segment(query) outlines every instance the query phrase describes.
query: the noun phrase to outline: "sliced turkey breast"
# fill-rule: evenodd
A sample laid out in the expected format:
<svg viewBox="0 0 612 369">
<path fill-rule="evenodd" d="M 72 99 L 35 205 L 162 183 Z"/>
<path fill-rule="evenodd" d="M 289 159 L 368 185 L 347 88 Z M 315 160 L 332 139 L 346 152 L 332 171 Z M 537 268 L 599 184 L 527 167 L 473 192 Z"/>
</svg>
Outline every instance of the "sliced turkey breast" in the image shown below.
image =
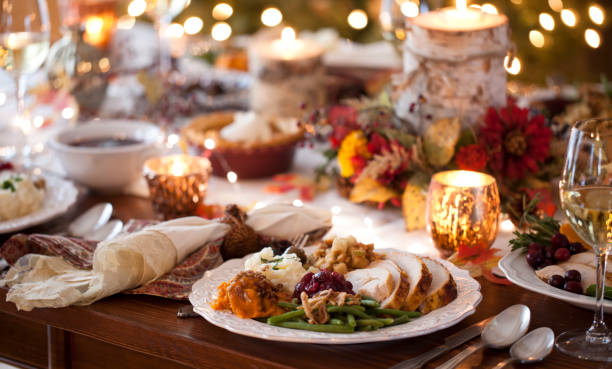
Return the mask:
<svg viewBox="0 0 612 369">
<path fill-rule="evenodd" d="M 432 275 L 421 258 L 413 254 L 404 252 L 389 252 L 387 258 L 394 261 L 407 275 L 410 286 L 409 292 L 401 308 L 402 310 L 413 311 L 417 309 L 425 299 L 428 291 L 432 283 Z"/>
<path fill-rule="evenodd" d="M 446 305 L 453 301 L 457 296 L 457 286 L 451 274 L 443 265 L 436 261 L 426 257 L 420 258 L 424 262 L 432 276 L 432 281 L 430 287 L 427 292 L 426 297 L 419 307 L 419 310 L 424 314 Z"/>
<path fill-rule="evenodd" d="M 410 283 L 407 274 L 392 260 L 385 259 L 377 262 L 379 267 L 388 270 L 392 275 L 395 282 L 395 289 L 386 299 L 381 302 L 381 307 L 386 308 L 401 309 L 405 302 L 410 292 Z"/>
<path fill-rule="evenodd" d="M 376 267 L 377 262 L 375 262 L 370 264 L 367 268 L 354 270 L 345 274 L 345 279 L 353 284 L 353 289 L 356 293 L 374 298 L 379 302 L 383 301 L 392 294 L 395 288 L 395 281 L 393 276 L 390 271 L 385 268 Z"/>
</svg>

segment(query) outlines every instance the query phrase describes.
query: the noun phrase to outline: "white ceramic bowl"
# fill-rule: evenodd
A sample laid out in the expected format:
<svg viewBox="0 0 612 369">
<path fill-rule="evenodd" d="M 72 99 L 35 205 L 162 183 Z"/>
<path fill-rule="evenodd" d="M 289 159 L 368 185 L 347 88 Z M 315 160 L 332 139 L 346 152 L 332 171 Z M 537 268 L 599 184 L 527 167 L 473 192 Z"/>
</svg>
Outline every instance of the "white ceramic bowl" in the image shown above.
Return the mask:
<svg viewBox="0 0 612 369">
<path fill-rule="evenodd" d="M 49 145 L 58 156 L 63 167 L 68 176 L 78 182 L 100 192 L 119 192 L 142 176 L 142 169 L 145 160 L 159 153 L 160 129 L 156 126 L 145 122 L 125 120 L 98 120 L 93 122 L 75 126 L 61 131 L 50 139 Z M 133 139 L 141 142 L 124 146 L 112 147 L 95 147 L 73 146 L 69 144 L 80 141 L 107 138 Z"/>
</svg>

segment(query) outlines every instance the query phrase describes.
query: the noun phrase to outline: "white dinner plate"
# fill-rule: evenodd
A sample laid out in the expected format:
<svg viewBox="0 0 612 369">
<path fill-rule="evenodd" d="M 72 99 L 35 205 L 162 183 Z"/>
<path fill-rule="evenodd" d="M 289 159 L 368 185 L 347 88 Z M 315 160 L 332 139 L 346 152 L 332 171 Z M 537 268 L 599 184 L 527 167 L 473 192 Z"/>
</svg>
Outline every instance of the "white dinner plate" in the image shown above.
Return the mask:
<svg viewBox="0 0 612 369">
<path fill-rule="evenodd" d="M 473 313 L 482 299 L 479 283 L 470 276 L 468 272 L 455 267 L 452 263 L 439 260 L 451 273 L 457 284 L 458 290 L 458 297 L 448 305 L 433 311 L 408 323 L 368 332 L 358 332 L 347 334 L 323 333 L 291 329 L 273 326 L 251 319 L 242 319 L 227 311 L 216 311 L 210 307 L 210 303 L 217 298 L 217 286 L 223 282 L 228 281 L 244 268 L 244 259 L 231 259 L 212 271 L 207 271 L 203 278 L 194 284 L 189 299 L 194 307 L 194 311 L 202 316 L 211 323 L 234 333 L 267 340 L 289 342 L 328 344 L 352 344 L 395 340 L 426 335 L 454 325 Z M 398 251 L 389 249 L 377 249 L 375 252 Z"/>
<path fill-rule="evenodd" d="M 551 286 L 538 278 L 533 269 L 528 264 L 524 255 L 519 249 L 508 254 L 501 259 L 498 264 L 500 269 L 504 272 L 508 280 L 517 285 L 531 291 L 564 301 L 576 306 L 591 310 L 595 309 L 595 298 L 589 296 L 572 293 Z M 606 313 L 612 313 L 612 301 L 608 300 L 604 300 L 604 309 Z"/>
<path fill-rule="evenodd" d="M 41 208 L 27 215 L 5 221 L 0 222 L 0 234 L 13 232 L 28 228 L 48 221 L 66 212 L 70 206 L 74 204 L 77 198 L 78 190 L 71 181 L 60 178 L 56 176 L 47 175 L 43 175 L 45 182 L 45 197 Z"/>
</svg>

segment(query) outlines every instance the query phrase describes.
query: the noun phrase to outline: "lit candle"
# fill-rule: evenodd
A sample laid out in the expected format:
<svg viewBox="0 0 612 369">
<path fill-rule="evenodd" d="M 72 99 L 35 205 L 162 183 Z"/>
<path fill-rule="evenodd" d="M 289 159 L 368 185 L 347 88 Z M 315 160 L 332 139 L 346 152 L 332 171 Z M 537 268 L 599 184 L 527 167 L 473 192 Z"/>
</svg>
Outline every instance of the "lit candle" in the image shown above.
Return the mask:
<svg viewBox="0 0 612 369">
<path fill-rule="evenodd" d="M 504 58 L 511 46 L 507 16 L 500 14 L 492 14 L 473 7 L 468 7 L 466 0 L 456 0 L 456 7 L 436 10 L 406 19 L 406 36 L 403 47 L 403 75 L 397 77 L 394 81 L 395 88 L 393 92 L 396 114 L 412 124 L 414 130 L 424 133 L 430 125 L 442 119 L 453 118 L 460 118 L 464 125 L 471 126 L 478 124 L 489 106 L 502 107 L 506 102 L 506 73 L 503 63 Z"/>
<path fill-rule="evenodd" d="M 183 216 L 194 215 L 198 207 L 204 201 L 208 185 L 208 181 L 211 171 L 211 165 L 207 158 L 183 155 L 170 156 L 150 159 L 144 163 L 144 175 L 149 187 L 150 196 L 155 210 L 162 218 L 167 219 Z"/>
<path fill-rule="evenodd" d="M 497 236 L 499 224 L 500 202 L 496 181 L 492 176 L 482 173 L 456 170 L 436 173 L 431 180 L 427 197 L 427 206 L 426 210 L 427 230 L 436 246 L 444 256 L 448 256 L 454 252 L 461 246 L 488 248 L 493 242 Z"/>
<path fill-rule="evenodd" d="M 325 101 L 324 76 L 325 72 L 322 60 L 323 49 L 316 42 L 297 38 L 294 28 L 286 27 L 282 30 L 280 38 L 272 40 L 264 40 L 254 43 L 250 51 L 249 60 L 249 69 L 254 78 L 254 82 L 251 89 L 250 104 L 254 111 L 272 116 L 283 117 L 301 117 L 304 112 L 300 110 L 300 106 L 304 106 L 309 109 L 314 109 L 322 106 Z"/>
<path fill-rule="evenodd" d="M 475 8 L 467 8 L 467 0 L 456 0 L 456 8 L 444 8 L 440 10 L 422 14 L 410 20 L 416 25 L 437 30 L 458 31 L 464 31 L 484 29 L 500 26 L 508 21 L 505 15 L 487 13 Z"/>
</svg>

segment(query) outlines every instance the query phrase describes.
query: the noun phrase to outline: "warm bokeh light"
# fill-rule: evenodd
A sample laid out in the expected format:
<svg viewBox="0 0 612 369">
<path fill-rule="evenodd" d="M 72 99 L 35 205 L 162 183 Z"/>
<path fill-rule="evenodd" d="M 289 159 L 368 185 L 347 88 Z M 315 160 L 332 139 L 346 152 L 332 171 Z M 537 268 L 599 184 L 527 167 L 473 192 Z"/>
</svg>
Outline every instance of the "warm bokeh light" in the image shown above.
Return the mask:
<svg viewBox="0 0 612 369">
<path fill-rule="evenodd" d="M 486 13 L 493 14 L 498 14 L 498 10 L 497 9 L 493 4 L 486 3 L 481 6 L 481 10 Z"/>
<path fill-rule="evenodd" d="M 119 18 L 117 23 L 117 27 L 118 29 L 127 30 L 132 29 L 135 24 L 135 18 L 131 16 L 127 15 Z"/>
<path fill-rule="evenodd" d="M 261 21 L 265 26 L 272 27 L 276 26 L 280 24 L 283 18 L 282 14 L 279 9 L 275 8 L 267 8 L 262 12 L 261 17 Z"/>
<path fill-rule="evenodd" d="M 236 183 L 238 179 L 238 177 L 236 173 L 232 171 L 228 171 L 226 175 L 227 179 L 230 183 Z"/>
<path fill-rule="evenodd" d="M 599 34 L 596 30 L 592 29 L 586 29 L 584 36 L 585 36 L 585 40 L 588 45 L 593 48 L 597 48 L 599 47 L 601 43 L 601 39 Z"/>
<path fill-rule="evenodd" d="M 522 0 L 511 0 L 511 2 L 517 5 L 518 5 L 522 4 Z"/>
<path fill-rule="evenodd" d="M 402 3 L 400 7 L 400 9 L 403 15 L 407 17 L 416 17 L 419 13 L 419 8 L 417 4 L 411 1 L 407 1 L 403 3 Z"/>
<path fill-rule="evenodd" d="M 507 55 L 504 60 L 504 66 L 506 70 L 509 74 L 516 75 L 520 73 L 521 69 L 521 65 L 520 61 L 518 57 L 514 57 L 509 67 L 508 64 L 509 58 Z"/>
<path fill-rule="evenodd" d="M 539 21 L 542 28 L 548 31 L 552 31 L 555 27 L 555 21 L 551 14 L 545 13 L 541 13 L 539 16 Z"/>
<path fill-rule="evenodd" d="M 219 41 L 224 41 L 228 39 L 231 35 L 232 31 L 231 27 L 228 23 L 224 22 L 218 22 L 213 25 L 213 26 L 211 30 L 211 34 L 214 40 Z"/>
<path fill-rule="evenodd" d="M 455 5 L 457 10 L 463 11 L 467 9 L 467 0 L 455 0 Z"/>
<path fill-rule="evenodd" d="M 564 6 L 562 0 L 548 0 L 548 3 L 551 9 L 557 12 L 563 11 L 562 10 Z"/>
<path fill-rule="evenodd" d="M 164 34 L 166 37 L 173 38 L 179 38 L 183 36 L 184 34 L 184 30 L 182 25 L 177 23 L 172 23 L 166 28 Z"/>
<path fill-rule="evenodd" d="M 201 18 L 193 16 L 186 19 L 183 25 L 186 34 L 192 35 L 196 34 L 202 30 L 203 26 L 203 22 Z"/>
<path fill-rule="evenodd" d="M 529 32 L 529 39 L 533 46 L 539 48 L 543 47 L 545 43 L 545 39 L 543 34 L 539 31 L 537 30 L 533 30 Z"/>
<path fill-rule="evenodd" d="M 295 30 L 291 27 L 284 27 L 281 32 L 281 39 L 284 41 L 288 41 L 295 40 L 296 38 L 296 34 Z"/>
<path fill-rule="evenodd" d="M 366 12 L 360 9 L 356 9 L 352 11 L 351 11 L 347 19 L 349 25 L 353 28 L 358 30 L 363 29 L 367 26 L 368 22 L 368 17 Z"/>
<path fill-rule="evenodd" d="M 146 11 L 147 5 L 146 1 L 144 0 L 134 0 L 129 3 L 128 8 L 127 10 L 129 15 L 133 17 L 137 17 L 141 15 Z"/>
<path fill-rule="evenodd" d="M 231 17 L 233 13 L 233 9 L 232 6 L 226 3 L 220 3 L 216 5 L 215 5 L 212 11 L 212 15 L 214 19 L 219 20 L 225 20 Z"/>
<path fill-rule="evenodd" d="M 572 10 L 568 9 L 563 9 L 561 12 L 561 18 L 564 24 L 565 24 L 569 27 L 573 27 L 576 25 L 577 21 L 576 15 Z"/>
<path fill-rule="evenodd" d="M 593 23 L 594 23 L 598 25 L 604 24 L 603 23 L 605 19 L 605 14 L 603 9 L 598 5 L 593 5 L 589 7 L 589 16 Z"/>
</svg>

